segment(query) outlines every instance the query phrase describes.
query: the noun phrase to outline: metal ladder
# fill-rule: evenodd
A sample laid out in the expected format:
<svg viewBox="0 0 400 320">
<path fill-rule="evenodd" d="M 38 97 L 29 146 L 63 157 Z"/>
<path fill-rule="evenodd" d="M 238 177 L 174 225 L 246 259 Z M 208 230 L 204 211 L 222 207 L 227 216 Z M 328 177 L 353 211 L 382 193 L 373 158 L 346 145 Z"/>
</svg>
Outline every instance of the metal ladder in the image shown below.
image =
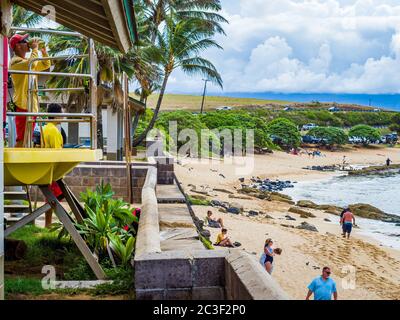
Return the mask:
<svg viewBox="0 0 400 320">
<path fill-rule="evenodd" d="M 4 192 L 4 209 L 5 225 L 10 226 L 14 224 L 27 215 L 33 213 L 30 192 L 30 188 L 27 186 L 21 186 L 21 190 L 12 190 L 19 187 L 8 187 Z M 18 201 L 22 203 L 24 200 L 27 204 L 14 203 Z M 11 203 L 6 203 L 6 201 L 11 201 Z"/>
</svg>

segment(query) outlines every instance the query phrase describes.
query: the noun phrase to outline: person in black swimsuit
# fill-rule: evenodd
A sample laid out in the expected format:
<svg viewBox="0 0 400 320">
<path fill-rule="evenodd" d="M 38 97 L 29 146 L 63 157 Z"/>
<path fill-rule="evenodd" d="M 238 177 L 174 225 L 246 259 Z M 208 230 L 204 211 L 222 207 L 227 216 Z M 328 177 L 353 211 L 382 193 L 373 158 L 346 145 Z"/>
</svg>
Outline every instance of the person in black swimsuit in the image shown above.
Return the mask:
<svg viewBox="0 0 400 320">
<path fill-rule="evenodd" d="M 266 256 L 264 264 L 267 272 L 270 274 L 272 273 L 273 263 L 274 258 L 273 258 L 275 254 L 273 248 L 272 249 L 273 243 L 272 238 L 271 240 L 270 238 L 265 241 L 264 252 Z"/>
</svg>

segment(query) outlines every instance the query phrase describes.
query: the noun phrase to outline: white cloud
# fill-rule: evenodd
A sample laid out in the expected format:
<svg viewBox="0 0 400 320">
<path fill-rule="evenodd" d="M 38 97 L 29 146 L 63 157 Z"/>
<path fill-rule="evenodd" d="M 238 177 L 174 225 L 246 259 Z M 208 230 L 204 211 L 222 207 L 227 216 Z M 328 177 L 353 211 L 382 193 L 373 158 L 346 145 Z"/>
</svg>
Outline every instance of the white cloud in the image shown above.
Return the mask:
<svg viewBox="0 0 400 320">
<path fill-rule="evenodd" d="M 226 26 L 227 37 L 218 37 L 218 41 L 223 45 L 224 51 L 210 51 L 205 55 L 214 62 L 223 77 L 226 92 L 324 92 L 347 93 L 400 93 L 400 2 L 396 0 L 230 0 L 222 0 L 225 15 L 231 23 Z M 190 79 L 178 71 L 169 86 L 169 91 L 182 92 L 201 92 L 202 86 L 201 79 Z M 215 86 L 211 91 L 219 91 Z"/>
</svg>

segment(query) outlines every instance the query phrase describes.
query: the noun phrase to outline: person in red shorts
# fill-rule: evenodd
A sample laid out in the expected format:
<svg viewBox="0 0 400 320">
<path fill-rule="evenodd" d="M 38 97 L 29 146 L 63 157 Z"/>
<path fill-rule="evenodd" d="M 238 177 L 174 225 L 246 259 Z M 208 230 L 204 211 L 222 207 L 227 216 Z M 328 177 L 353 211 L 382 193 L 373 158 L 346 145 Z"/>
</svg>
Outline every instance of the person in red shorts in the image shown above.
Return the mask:
<svg viewBox="0 0 400 320">
<path fill-rule="evenodd" d="M 10 47 L 14 53 L 14 55 L 11 60 L 10 70 L 23 71 L 28 71 L 30 63 L 31 65 L 31 71 L 43 71 L 49 69 L 51 65 L 50 60 L 36 61 L 32 63 L 32 60 L 39 57 L 38 49 L 39 45 L 39 41 L 33 41 L 30 46 L 27 40 L 28 34 L 23 35 L 19 34 L 15 34 L 10 40 Z M 16 112 L 28 112 L 28 75 L 22 74 L 11 74 L 14 90 L 13 101 L 16 107 Z M 22 147 L 24 139 L 26 124 L 26 116 L 16 116 L 16 128 L 17 134 L 16 143 L 16 147 Z M 39 103 L 37 91 L 34 91 L 32 95 L 32 107 L 31 111 L 37 113 L 39 110 Z M 41 52 L 43 57 L 48 57 L 45 45 L 41 50 Z M 37 76 L 31 76 L 35 82 L 34 89 L 37 89 Z M 26 58 L 27 53 L 31 52 L 30 57 Z"/>
<path fill-rule="evenodd" d="M 43 143 L 42 147 L 47 148 L 58 149 L 62 149 L 65 142 L 61 133 L 58 127 L 61 124 L 57 122 L 53 123 L 49 122 L 42 130 L 43 135 L 42 139 Z M 57 182 L 53 182 L 50 187 L 53 194 L 61 201 L 63 194 Z M 48 107 L 47 112 L 56 114 L 58 113 L 62 113 L 62 109 L 61 105 L 57 104 L 50 104 Z M 48 227 L 52 224 L 52 218 L 53 210 L 51 209 L 46 212 L 45 219 L 45 226 Z M 55 119 L 58 117 L 49 117 L 49 119 Z"/>
</svg>

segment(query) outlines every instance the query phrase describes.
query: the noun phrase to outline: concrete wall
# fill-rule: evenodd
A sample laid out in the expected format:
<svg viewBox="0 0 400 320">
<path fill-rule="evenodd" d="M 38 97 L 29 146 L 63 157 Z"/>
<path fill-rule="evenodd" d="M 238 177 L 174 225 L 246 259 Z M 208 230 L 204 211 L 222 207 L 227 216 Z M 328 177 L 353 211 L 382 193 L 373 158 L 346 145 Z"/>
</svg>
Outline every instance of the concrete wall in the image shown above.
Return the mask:
<svg viewBox="0 0 400 320">
<path fill-rule="evenodd" d="M 106 183 L 110 183 L 115 193 L 115 198 L 121 198 L 125 201 L 128 201 L 128 187 L 126 164 L 122 162 L 104 161 L 99 162 L 82 164 L 73 169 L 64 179 L 73 192 L 79 199 L 80 192 L 85 192 L 88 188 L 92 190 L 103 181 Z M 148 167 L 153 165 L 144 163 L 144 165 L 132 164 L 131 168 L 132 176 L 132 194 L 133 198 L 132 203 L 139 204 L 142 202 L 142 190 L 146 177 Z M 38 191 L 38 201 L 44 201 L 44 196 Z M 35 190 L 32 195 L 32 198 L 35 194 Z"/>
<path fill-rule="evenodd" d="M 135 285 L 136 299 L 141 300 L 257 300 L 289 300 L 288 296 L 254 258 L 245 252 L 240 250 L 201 250 L 189 254 L 182 251 L 173 251 L 157 253 L 137 253 L 134 261 L 135 271 Z"/>
</svg>

